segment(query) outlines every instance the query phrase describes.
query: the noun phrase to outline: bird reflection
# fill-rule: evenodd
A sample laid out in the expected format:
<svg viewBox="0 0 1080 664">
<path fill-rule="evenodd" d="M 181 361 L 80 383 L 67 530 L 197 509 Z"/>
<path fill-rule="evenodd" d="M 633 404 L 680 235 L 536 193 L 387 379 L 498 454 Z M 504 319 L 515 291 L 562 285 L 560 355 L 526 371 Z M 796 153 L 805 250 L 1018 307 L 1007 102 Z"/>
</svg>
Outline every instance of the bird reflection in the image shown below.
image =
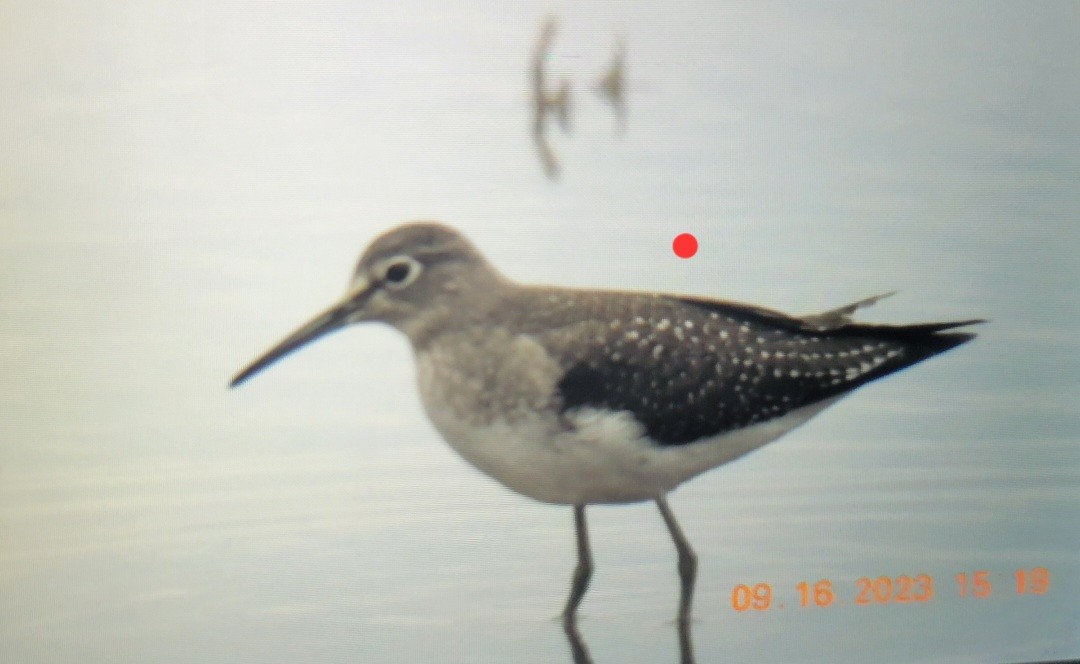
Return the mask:
<svg viewBox="0 0 1080 664">
<path fill-rule="evenodd" d="M 570 83 L 564 79 L 556 92 L 548 92 L 545 70 L 545 62 L 549 55 L 557 24 L 553 17 L 547 17 L 541 29 L 541 33 L 534 49 L 531 74 L 534 111 L 532 134 L 545 170 L 549 178 L 557 178 L 560 168 L 558 160 L 550 146 L 547 135 L 547 119 L 549 114 L 555 114 L 563 131 L 568 133 L 570 126 Z"/>
<path fill-rule="evenodd" d="M 621 37 L 616 43 L 615 50 L 611 64 L 594 86 L 594 90 L 605 99 L 612 108 L 615 115 L 619 132 L 623 132 L 625 128 L 626 107 L 625 102 L 625 47 Z"/>
<path fill-rule="evenodd" d="M 571 651 L 573 664 L 594 664 L 584 640 L 579 632 L 575 615 L 565 616 L 563 626 Z M 676 622 L 678 627 L 679 657 L 680 664 L 695 664 L 690 627 L 690 622 L 681 620 Z"/>
</svg>

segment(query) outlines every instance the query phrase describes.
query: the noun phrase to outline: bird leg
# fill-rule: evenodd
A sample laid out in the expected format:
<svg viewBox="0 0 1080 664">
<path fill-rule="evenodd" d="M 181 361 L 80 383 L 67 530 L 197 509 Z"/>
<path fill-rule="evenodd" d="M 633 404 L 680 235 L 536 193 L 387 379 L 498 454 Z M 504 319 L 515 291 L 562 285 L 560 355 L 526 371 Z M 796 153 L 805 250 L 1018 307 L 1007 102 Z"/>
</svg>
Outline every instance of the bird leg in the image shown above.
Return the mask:
<svg viewBox="0 0 1080 664">
<path fill-rule="evenodd" d="M 563 613 L 564 621 L 567 625 L 571 625 L 575 622 L 577 609 L 587 589 L 593 570 L 593 564 L 585 517 L 585 505 L 574 505 L 574 512 L 578 559 L 578 563 L 574 571 L 572 578 L 570 595 Z"/>
<path fill-rule="evenodd" d="M 697 557 L 689 544 L 668 505 L 665 497 L 661 495 L 655 501 L 674 542 L 678 553 L 678 569 L 681 581 L 681 595 L 678 616 L 679 625 L 684 625 L 688 623 L 693 596 L 697 567 Z"/>
</svg>

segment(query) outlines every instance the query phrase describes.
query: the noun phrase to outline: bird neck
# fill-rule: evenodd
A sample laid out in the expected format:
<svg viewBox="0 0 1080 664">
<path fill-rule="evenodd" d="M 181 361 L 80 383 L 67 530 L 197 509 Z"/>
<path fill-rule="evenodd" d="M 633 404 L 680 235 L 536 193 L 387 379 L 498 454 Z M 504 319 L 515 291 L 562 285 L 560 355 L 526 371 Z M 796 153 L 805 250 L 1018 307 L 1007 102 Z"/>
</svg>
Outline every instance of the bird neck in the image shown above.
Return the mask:
<svg viewBox="0 0 1080 664">
<path fill-rule="evenodd" d="M 466 274 L 458 274 L 444 282 L 440 293 L 416 314 L 395 326 L 408 336 L 414 348 L 419 351 L 426 347 L 439 335 L 464 331 L 490 325 L 492 320 L 498 318 L 497 313 L 509 301 L 513 301 L 513 295 L 522 288 L 494 270 L 476 270 Z"/>
</svg>

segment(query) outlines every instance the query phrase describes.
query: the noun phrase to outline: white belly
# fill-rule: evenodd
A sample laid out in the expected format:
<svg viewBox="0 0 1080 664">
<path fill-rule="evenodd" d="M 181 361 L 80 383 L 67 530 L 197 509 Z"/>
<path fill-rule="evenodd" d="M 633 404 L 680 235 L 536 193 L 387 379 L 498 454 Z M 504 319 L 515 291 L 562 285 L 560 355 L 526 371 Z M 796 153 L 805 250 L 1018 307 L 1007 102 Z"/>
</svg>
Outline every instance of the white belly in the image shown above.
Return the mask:
<svg viewBox="0 0 1080 664">
<path fill-rule="evenodd" d="M 628 413 L 583 409 L 567 413 L 562 420 L 551 410 L 523 405 L 504 416 L 490 412 L 475 418 L 464 405 L 469 389 L 437 380 L 432 358 L 422 355 L 417 358 L 421 392 L 427 415 L 452 448 L 471 464 L 514 491 L 542 502 L 561 504 L 621 503 L 651 500 L 668 492 L 688 479 L 759 448 L 801 424 L 836 400 L 830 399 L 744 429 L 685 445 L 660 447 L 645 439 L 643 427 Z"/>
</svg>

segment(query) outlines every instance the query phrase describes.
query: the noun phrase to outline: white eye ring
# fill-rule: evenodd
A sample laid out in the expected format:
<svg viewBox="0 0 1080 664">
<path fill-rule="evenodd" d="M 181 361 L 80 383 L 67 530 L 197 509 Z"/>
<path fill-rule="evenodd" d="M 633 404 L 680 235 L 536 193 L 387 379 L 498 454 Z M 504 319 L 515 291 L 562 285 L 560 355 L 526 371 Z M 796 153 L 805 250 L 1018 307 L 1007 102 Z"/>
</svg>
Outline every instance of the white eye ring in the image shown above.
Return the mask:
<svg viewBox="0 0 1080 664">
<path fill-rule="evenodd" d="M 398 255 L 386 260 L 381 270 L 381 279 L 389 289 L 401 289 L 413 283 L 419 276 L 423 269 L 423 265 L 418 261 L 410 256 L 404 255 Z"/>
</svg>

